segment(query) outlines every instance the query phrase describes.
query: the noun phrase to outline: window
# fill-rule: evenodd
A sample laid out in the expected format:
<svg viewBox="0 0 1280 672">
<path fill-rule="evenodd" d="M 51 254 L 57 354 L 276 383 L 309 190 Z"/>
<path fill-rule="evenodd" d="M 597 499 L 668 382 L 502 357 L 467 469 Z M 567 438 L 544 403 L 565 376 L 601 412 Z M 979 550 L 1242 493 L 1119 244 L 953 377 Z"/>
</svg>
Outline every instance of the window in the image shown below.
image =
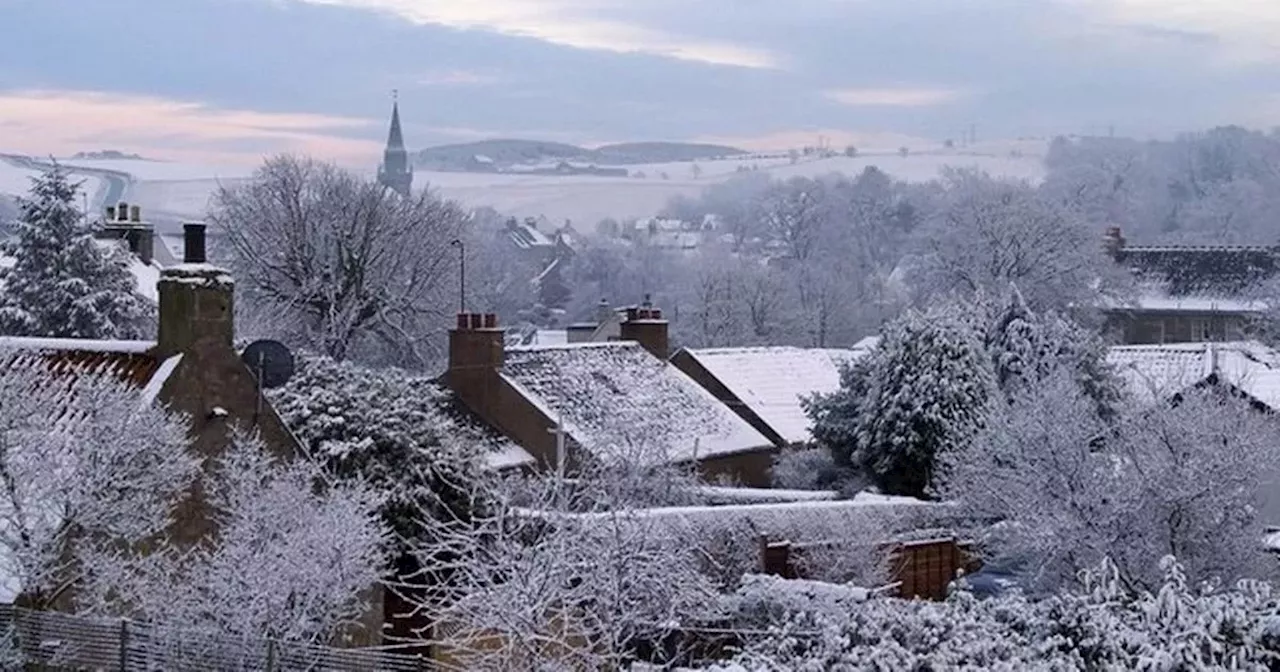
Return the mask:
<svg viewBox="0 0 1280 672">
<path fill-rule="evenodd" d="M 1193 342 L 1202 342 L 1211 340 L 1210 335 L 1210 320 L 1203 318 L 1194 318 L 1190 320 L 1190 340 Z"/>
</svg>

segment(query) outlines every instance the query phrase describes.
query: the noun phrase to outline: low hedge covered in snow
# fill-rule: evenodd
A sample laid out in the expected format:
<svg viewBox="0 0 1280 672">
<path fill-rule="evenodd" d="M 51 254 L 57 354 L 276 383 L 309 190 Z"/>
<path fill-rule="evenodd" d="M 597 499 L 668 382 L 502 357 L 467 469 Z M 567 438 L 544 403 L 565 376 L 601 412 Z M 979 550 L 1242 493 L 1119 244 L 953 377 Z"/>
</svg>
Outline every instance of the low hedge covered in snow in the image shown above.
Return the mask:
<svg viewBox="0 0 1280 672">
<path fill-rule="evenodd" d="M 891 599 L 854 600 L 833 611 L 831 600 L 816 599 L 804 589 L 789 602 L 798 607 L 758 637 L 750 638 L 744 651 L 731 661 L 703 668 L 720 672 L 898 670 L 1193 670 L 1216 669 L 1267 670 L 1280 666 L 1280 630 L 1277 626 L 1280 607 L 1269 584 L 1244 580 L 1227 591 L 1189 585 L 1180 566 L 1168 557 L 1161 564 L 1166 580 L 1156 594 L 1125 592 L 1113 564 L 1107 563 L 1086 576 L 1082 590 L 1032 602 L 1018 595 L 982 600 L 962 590 L 940 603 Z"/>
</svg>

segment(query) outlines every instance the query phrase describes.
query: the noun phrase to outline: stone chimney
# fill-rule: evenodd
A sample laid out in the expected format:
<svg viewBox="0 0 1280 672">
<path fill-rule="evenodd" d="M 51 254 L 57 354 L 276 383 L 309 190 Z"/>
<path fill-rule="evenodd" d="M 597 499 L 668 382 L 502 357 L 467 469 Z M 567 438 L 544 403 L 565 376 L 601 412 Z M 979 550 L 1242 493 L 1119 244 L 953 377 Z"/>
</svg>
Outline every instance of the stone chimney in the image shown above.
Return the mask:
<svg viewBox="0 0 1280 672">
<path fill-rule="evenodd" d="M 228 271 L 207 263 L 205 244 L 205 223 L 184 223 L 184 258 L 182 264 L 163 269 L 158 282 L 159 313 L 158 354 L 161 358 L 188 351 L 199 343 L 215 343 L 221 347 L 232 348 L 234 333 L 233 309 L 234 281 Z"/>
<path fill-rule="evenodd" d="M 130 251 L 144 264 L 150 265 L 154 258 L 154 228 L 143 220 L 140 206 L 121 202 L 116 206 L 107 206 L 100 238 L 125 241 Z"/>
<path fill-rule="evenodd" d="M 482 418 L 492 418 L 498 409 L 498 373 L 504 363 L 505 353 L 505 335 L 503 330 L 498 328 L 497 316 L 493 314 L 458 313 L 456 327 L 449 332 L 449 351 L 446 381 L 450 388 L 473 410 L 480 414 Z"/>
<path fill-rule="evenodd" d="M 1119 261 L 1123 255 L 1126 242 L 1120 227 L 1113 226 L 1107 228 L 1106 232 L 1103 239 L 1103 247 L 1106 254 L 1114 260 Z"/>
<path fill-rule="evenodd" d="M 638 307 L 627 308 L 626 319 L 622 322 L 619 340 L 638 342 L 642 347 L 665 362 L 669 357 L 668 322 L 663 318 L 661 310 L 653 308 L 650 299 L 646 296 L 644 303 Z"/>
</svg>

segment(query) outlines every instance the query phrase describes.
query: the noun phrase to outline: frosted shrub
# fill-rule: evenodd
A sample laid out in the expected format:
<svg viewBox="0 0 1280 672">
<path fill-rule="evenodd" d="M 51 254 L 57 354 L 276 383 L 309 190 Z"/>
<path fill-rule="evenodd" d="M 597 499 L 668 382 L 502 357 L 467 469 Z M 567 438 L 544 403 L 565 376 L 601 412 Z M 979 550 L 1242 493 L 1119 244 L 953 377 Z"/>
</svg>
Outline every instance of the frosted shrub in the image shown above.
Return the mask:
<svg viewBox="0 0 1280 672">
<path fill-rule="evenodd" d="M 1077 590 L 1032 602 L 1017 594 L 982 601 L 961 590 L 941 603 L 880 599 L 843 604 L 833 611 L 832 601 L 817 601 L 775 623 L 768 635 L 751 642 L 731 663 L 749 671 L 956 670 L 1174 670 L 1228 669 L 1267 670 L 1280 660 L 1266 645 L 1277 604 L 1267 584 L 1244 581 L 1225 591 L 1189 585 L 1181 566 L 1170 557 L 1158 563 L 1165 580 L 1155 593 L 1127 593 L 1115 565 L 1106 561 L 1084 574 Z"/>
</svg>

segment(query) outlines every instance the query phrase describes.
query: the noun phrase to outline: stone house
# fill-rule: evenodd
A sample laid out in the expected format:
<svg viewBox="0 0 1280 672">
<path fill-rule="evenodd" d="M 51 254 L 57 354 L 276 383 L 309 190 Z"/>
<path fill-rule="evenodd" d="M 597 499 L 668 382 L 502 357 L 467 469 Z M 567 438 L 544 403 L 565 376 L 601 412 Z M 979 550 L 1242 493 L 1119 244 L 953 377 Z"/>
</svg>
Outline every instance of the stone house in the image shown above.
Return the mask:
<svg viewBox="0 0 1280 672">
<path fill-rule="evenodd" d="M 538 469 L 554 469 L 562 458 L 568 470 L 590 461 L 624 460 L 638 464 L 694 464 L 704 477 L 732 479 L 748 485 L 767 485 L 776 445 L 668 361 L 668 326 L 660 311 L 649 308 L 629 308 L 619 327 L 619 339 L 604 342 L 506 348 L 496 315 L 459 314 L 456 328 L 450 331 L 448 368 L 442 379 L 472 412 L 500 431 L 532 456 Z"/>
<path fill-rule="evenodd" d="M 1175 245 L 1141 246 L 1129 245 L 1118 227 L 1111 227 L 1104 238 L 1104 246 L 1109 256 L 1133 274 L 1139 287 L 1138 296 L 1131 302 L 1111 302 L 1104 306 L 1108 330 L 1121 344 L 1151 344 L 1241 340 L 1247 336 L 1251 321 L 1268 307 L 1251 293 L 1259 283 L 1274 277 L 1280 266 L 1280 246 L 1187 246 Z"/>
</svg>

